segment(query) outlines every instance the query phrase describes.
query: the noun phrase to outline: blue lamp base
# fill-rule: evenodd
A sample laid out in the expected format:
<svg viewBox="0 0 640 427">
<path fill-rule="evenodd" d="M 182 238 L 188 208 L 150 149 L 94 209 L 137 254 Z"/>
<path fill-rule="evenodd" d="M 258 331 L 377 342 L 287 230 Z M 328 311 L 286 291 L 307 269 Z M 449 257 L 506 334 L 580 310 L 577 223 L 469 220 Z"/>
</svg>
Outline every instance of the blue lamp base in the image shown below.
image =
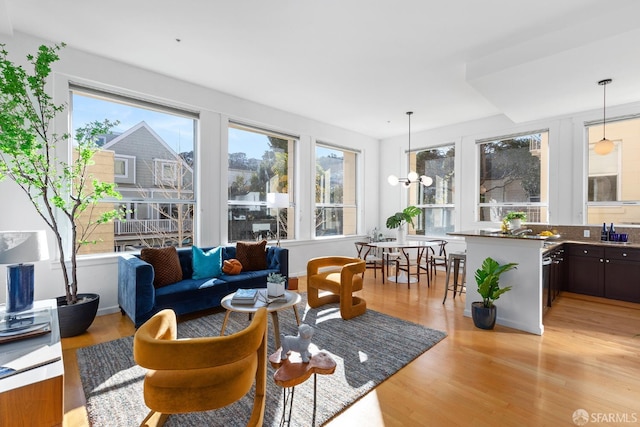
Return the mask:
<svg viewBox="0 0 640 427">
<path fill-rule="evenodd" d="M 19 312 L 33 308 L 34 292 L 34 264 L 16 264 L 7 267 L 7 294 L 6 313 L 12 313 Z"/>
</svg>

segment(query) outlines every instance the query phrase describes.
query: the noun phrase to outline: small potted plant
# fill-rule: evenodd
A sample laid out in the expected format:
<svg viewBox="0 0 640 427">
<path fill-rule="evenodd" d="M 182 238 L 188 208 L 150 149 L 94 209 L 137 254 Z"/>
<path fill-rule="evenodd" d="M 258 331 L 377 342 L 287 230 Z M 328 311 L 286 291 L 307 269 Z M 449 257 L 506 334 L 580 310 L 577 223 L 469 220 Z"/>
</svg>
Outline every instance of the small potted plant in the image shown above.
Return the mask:
<svg viewBox="0 0 640 427">
<path fill-rule="evenodd" d="M 286 278 L 285 276 L 279 273 L 270 273 L 267 277 L 267 291 L 268 297 L 278 297 L 283 296 L 285 292 L 285 288 Z"/>
<path fill-rule="evenodd" d="M 499 283 L 500 275 L 510 270 L 517 268 L 518 263 L 509 263 L 501 265 L 489 256 L 483 262 L 481 267 L 475 273 L 475 277 L 477 284 L 477 290 L 483 300 L 472 303 L 472 316 L 475 326 L 482 329 L 494 329 L 497 314 L 497 309 L 494 303 L 502 294 L 510 290 L 511 286 L 500 288 Z"/>
<path fill-rule="evenodd" d="M 511 211 L 505 216 L 503 221 L 508 222 L 510 230 L 514 230 L 522 227 L 522 221 L 526 221 L 526 213 L 519 211 Z"/>
<path fill-rule="evenodd" d="M 413 222 L 413 218 L 417 216 L 421 213 L 421 210 L 415 206 L 408 206 L 402 212 L 397 212 L 393 215 L 387 218 L 386 223 L 387 228 L 392 229 L 398 229 L 397 239 L 399 243 L 404 243 L 406 231 L 406 224 L 409 223 L 414 226 Z"/>
</svg>

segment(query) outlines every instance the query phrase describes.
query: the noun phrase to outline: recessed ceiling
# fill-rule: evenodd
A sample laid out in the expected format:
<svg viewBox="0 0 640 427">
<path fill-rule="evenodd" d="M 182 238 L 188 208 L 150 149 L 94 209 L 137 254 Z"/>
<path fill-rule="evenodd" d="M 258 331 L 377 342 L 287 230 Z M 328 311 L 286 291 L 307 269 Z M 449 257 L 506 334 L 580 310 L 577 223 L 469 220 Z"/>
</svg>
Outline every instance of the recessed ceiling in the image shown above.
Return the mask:
<svg viewBox="0 0 640 427">
<path fill-rule="evenodd" d="M 381 139 L 406 133 L 406 111 L 413 110 L 412 132 L 502 114 L 517 123 L 602 107 L 602 90 L 596 82 L 606 77 L 614 80 L 607 90 L 607 106 L 640 101 L 640 3 L 636 0 L 450 0 L 446 1 L 414 0 L 332 0 L 318 1 L 250 0 L 222 1 L 114 0 L 101 2 L 69 0 L 0 0 L 0 34 L 24 33 L 124 62 Z"/>
</svg>

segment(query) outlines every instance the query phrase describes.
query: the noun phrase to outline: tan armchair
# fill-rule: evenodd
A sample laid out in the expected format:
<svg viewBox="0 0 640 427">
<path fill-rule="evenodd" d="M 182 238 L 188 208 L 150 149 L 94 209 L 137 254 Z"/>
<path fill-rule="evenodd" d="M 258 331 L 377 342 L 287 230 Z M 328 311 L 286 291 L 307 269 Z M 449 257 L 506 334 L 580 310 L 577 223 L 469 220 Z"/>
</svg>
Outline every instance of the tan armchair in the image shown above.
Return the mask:
<svg viewBox="0 0 640 427">
<path fill-rule="evenodd" d="M 250 325 L 240 332 L 227 336 L 181 339 L 177 339 L 176 314 L 171 310 L 160 311 L 140 327 L 135 334 L 133 351 L 135 362 L 148 370 L 144 380 L 144 402 L 151 409 L 141 426 L 163 425 L 169 414 L 208 411 L 226 406 L 240 399 L 250 391 L 255 380 L 255 399 L 248 426 L 262 426 L 265 406 L 267 355 L 267 310 L 261 307 L 256 313 Z"/>
<path fill-rule="evenodd" d="M 341 317 L 346 320 L 363 314 L 366 310 L 366 301 L 359 297 L 353 296 L 353 292 L 362 290 L 363 286 L 362 274 L 366 268 L 366 262 L 358 258 L 332 256 L 334 257 L 322 257 L 311 259 L 307 265 L 307 280 L 308 302 L 309 306 L 315 308 L 328 303 L 339 302 Z M 319 290 L 329 291 L 331 294 L 319 296 Z"/>
</svg>

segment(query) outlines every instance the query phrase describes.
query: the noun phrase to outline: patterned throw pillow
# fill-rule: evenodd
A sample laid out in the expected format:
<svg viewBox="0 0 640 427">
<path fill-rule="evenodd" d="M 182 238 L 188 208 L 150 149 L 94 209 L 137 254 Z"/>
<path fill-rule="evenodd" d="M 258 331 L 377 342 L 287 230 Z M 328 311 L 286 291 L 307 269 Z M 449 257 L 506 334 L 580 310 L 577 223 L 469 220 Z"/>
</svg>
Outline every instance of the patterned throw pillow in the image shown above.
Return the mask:
<svg viewBox="0 0 640 427">
<path fill-rule="evenodd" d="M 175 247 L 167 247 L 165 248 L 143 248 L 140 254 L 140 258 L 153 266 L 154 270 L 154 279 L 153 284 L 156 289 L 182 280 L 182 271 L 177 252 Z"/>
<path fill-rule="evenodd" d="M 192 269 L 193 267 L 192 279 L 205 279 L 219 277 L 222 272 L 222 247 L 217 247 L 205 252 L 200 248 L 192 245 Z"/>
<path fill-rule="evenodd" d="M 234 275 L 239 274 L 242 270 L 242 264 L 236 259 L 231 259 L 229 260 L 225 260 L 223 263 L 222 270 L 225 274 L 230 275 Z"/>
<path fill-rule="evenodd" d="M 236 257 L 241 264 L 244 271 L 253 271 L 264 270 L 267 268 L 266 251 L 267 240 L 263 240 L 259 242 L 237 242 L 236 247 Z"/>
</svg>

